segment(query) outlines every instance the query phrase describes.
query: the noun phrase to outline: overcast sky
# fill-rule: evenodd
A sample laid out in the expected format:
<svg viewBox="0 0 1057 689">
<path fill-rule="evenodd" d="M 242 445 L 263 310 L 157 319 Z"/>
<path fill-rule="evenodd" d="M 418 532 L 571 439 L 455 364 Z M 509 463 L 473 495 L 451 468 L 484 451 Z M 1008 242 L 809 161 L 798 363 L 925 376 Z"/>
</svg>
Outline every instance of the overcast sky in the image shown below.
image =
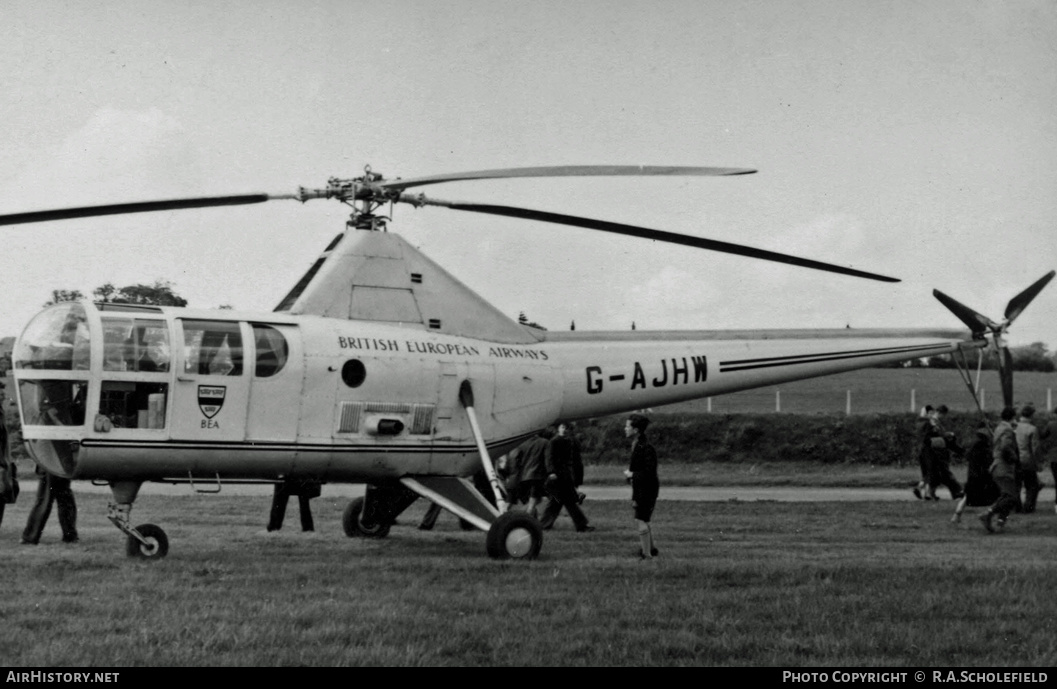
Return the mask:
<svg viewBox="0 0 1057 689">
<path fill-rule="evenodd" d="M 726 178 L 607 178 L 460 182 L 423 189 L 436 198 L 512 205 L 626 223 L 757 246 L 898 277 L 904 282 L 890 285 L 572 228 L 433 208 L 398 207 L 391 227 L 514 319 L 521 312 L 552 329 L 627 329 L 783 327 L 961 326 L 930 294 L 935 287 L 998 320 L 1010 298 L 1057 265 L 1057 8 L 1054 2 L 687 1 L 412 1 L 108 2 L 4 2 L 0 10 L 0 212 L 201 195 L 290 191 L 361 174 L 365 164 L 393 178 L 503 167 L 575 164 L 717 165 L 757 168 L 757 175 Z M 0 336 L 16 335 L 54 290 L 168 281 L 194 306 L 271 310 L 345 222 L 345 208 L 334 202 L 268 204 L 5 227 L 0 261 Z M 1010 331 L 1013 345 L 1040 340 L 1057 349 L 1057 285 L 1050 286 Z"/>
</svg>

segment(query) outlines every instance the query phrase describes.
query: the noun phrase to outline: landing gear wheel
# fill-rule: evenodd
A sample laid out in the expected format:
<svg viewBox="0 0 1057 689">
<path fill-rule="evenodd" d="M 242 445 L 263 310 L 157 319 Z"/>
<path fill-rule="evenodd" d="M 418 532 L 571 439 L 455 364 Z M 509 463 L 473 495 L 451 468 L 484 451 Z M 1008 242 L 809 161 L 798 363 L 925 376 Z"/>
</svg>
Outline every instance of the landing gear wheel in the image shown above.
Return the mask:
<svg viewBox="0 0 1057 689">
<path fill-rule="evenodd" d="M 508 512 L 499 516 L 487 532 L 486 546 L 489 557 L 499 559 L 536 559 L 541 548 L 543 537 L 542 529 L 538 521 L 531 516 L 522 512 Z"/>
<path fill-rule="evenodd" d="M 152 524 L 144 524 L 136 527 L 136 531 L 147 540 L 147 545 L 130 535 L 127 541 L 127 556 L 136 558 L 154 560 L 163 558 L 167 555 L 169 546 L 166 534 L 160 527 Z"/>
<path fill-rule="evenodd" d="M 349 537 L 384 538 L 389 534 L 390 524 L 382 523 L 370 525 L 364 523 L 360 520 L 365 502 L 363 496 L 352 500 L 344 511 L 342 522 L 344 533 Z"/>
</svg>

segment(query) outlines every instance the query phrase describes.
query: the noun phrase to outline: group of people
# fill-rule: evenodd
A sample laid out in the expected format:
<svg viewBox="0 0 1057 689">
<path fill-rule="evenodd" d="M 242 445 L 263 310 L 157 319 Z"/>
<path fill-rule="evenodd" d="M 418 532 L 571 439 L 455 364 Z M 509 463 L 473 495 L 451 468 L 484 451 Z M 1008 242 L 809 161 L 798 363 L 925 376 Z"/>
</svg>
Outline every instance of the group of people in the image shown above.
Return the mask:
<svg viewBox="0 0 1057 689">
<path fill-rule="evenodd" d="M 988 533 L 1003 528 L 1012 512 L 1031 513 L 1036 510 L 1038 497 L 1042 486 L 1039 474 L 1047 457 L 1057 485 L 1057 419 L 1051 420 L 1041 430 L 1035 423 L 1035 407 L 1027 403 L 1019 409 L 1007 407 L 1002 410 L 998 424 L 993 429 L 985 419 L 977 424 L 972 442 L 966 451 L 959 445 L 953 433 L 945 429 L 944 420 L 948 410 L 942 405 L 934 409 L 930 405 L 922 411 L 922 438 L 919 458 L 922 477 L 913 492 L 919 499 L 936 499 L 936 488 L 946 486 L 957 503 L 951 522 L 959 522 L 966 506 L 988 507 L 979 517 Z M 964 490 L 950 472 L 950 457 L 964 456 L 967 467 L 967 478 Z"/>
<path fill-rule="evenodd" d="M 1040 472 L 1048 455 L 1050 462 L 1050 468 L 1057 484 L 1057 420 L 1051 420 L 1041 431 L 1034 423 L 1035 408 L 1026 404 L 1019 412 L 1011 407 L 1003 409 L 1000 422 L 994 430 L 993 437 L 991 476 L 998 488 L 999 497 L 980 518 L 987 530 L 991 532 L 1004 526 L 1009 515 L 1013 512 L 1031 513 L 1036 510 L 1038 496 L 1041 491 Z M 1055 511 L 1057 511 L 1057 497 L 1055 497 Z"/>
<path fill-rule="evenodd" d="M 583 484 L 583 466 L 580 444 L 571 436 L 569 424 L 561 423 L 554 430 L 546 429 L 505 455 L 497 468 L 511 505 L 523 504 L 528 513 L 539 518 L 543 530 L 550 530 L 564 507 L 578 532 L 588 532 L 594 530 L 581 508 L 585 495 L 577 489 Z M 538 509 L 544 503 L 542 514 Z"/>
<path fill-rule="evenodd" d="M 502 457 L 497 467 L 512 508 L 517 504 L 534 517 L 538 516 L 543 530 L 550 530 L 563 509 L 567 510 L 577 532 L 589 532 L 594 530 L 581 508 L 586 494 L 578 490 L 583 482 L 584 471 L 579 442 L 571 434 L 571 425 L 561 422 L 554 430 L 545 430 Z M 651 559 L 660 553 L 654 543 L 650 524 L 659 492 L 656 452 L 645 435 L 650 420 L 641 414 L 631 414 L 626 421 L 624 433 L 632 441 L 629 465 L 623 474 L 632 488 L 632 504 L 640 548 L 637 554 L 641 559 Z M 538 507 L 545 499 L 546 503 L 541 514 Z"/>
</svg>

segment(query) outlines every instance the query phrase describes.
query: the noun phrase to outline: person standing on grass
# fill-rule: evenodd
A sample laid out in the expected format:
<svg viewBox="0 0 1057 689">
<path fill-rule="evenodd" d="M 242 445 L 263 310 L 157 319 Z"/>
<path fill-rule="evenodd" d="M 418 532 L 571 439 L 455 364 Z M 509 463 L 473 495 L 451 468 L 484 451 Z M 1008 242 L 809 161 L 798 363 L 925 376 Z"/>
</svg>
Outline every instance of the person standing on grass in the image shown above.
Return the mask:
<svg viewBox="0 0 1057 689">
<path fill-rule="evenodd" d="M 625 426 L 625 437 L 633 439 L 629 467 L 624 473 L 627 480 L 632 485 L 632 504 L 640 545 L 639 557 L 647 560 L 657 556 L 659 552 L 654 543 L 652 531 L 650 523 L 659 492 L 659 483 L 656 452 L 646 437 L 645 432 L 649 424 L 648 418 L 640 414 L 631 414 L 627 420 Z"/>
<path fill-rule="evenodd" d="M 1057 487 L 1057 418 L 1051 418 L 1040 432 L 1040 440 L 1042 444 L 1042 449 L 1043 461 L 1049 461 L 1050 469 L 1054 479 L 1055 485 Z M 1057 512 L 1057 494 L 1055 494 L 1055 512 Z M 1055 416 L 1057 416 L 1057 406 L 1052 411 Z"/>
<path fill-rule="evenodd" d="M 963 491 L 961 486 L 950 471 L 950 456 L 952 451 L 960 454 L 962 450 L 955 440 L 953 434 L 945 431 L 943 425 L 948 409 L 944 404 L 934 409 L 928 405 L 923 412 L 927 415 L 922 427 L 922 442 L 919 458 L 923 480 L 912 490 L 917 498 L 928 500 L 937 500 L 936 488 L 942 485 L 947 487 L 953 499 L 961 499 Z"/>
<path fill-rule="evenodd" d="M 544 495 L 544 481 L 546 477 L 544 461 L 547 446 L 552 434 L 548 429 L 543 429 L 537 435 L 523 443 L 520 447 L 521 452 L 520 473 L 518 479 L 518 486 L 520 499 L 527 504 L 526 512 L 535 518 L 539 516 L 538 507 Z"/>
<path fill-rule="evenodd" d="M 931 451 L 927 438 L 919 450 L 919 465 L 921 477 L 918 484 L 911 490 L 917 499 L 933 499 L 929 497 L 929 489 L 931 470 L 931 465 L 930 461 Z M 919 416 L 923 433 L 927 436 L 929 429 L 933 422 L 933 407 L 927 404 L 922 410 Z"/>
<path fill-rule="evenodd" d="M 1038 495 L 1041 491 L 1041 484 L 1039 480 L 1040 458 L 1040 436 L 1039 431 L 1032 421 L 1035 411 L 1034 406 L 1027 404 L 1021 410 L 1019 420 L 1015 427 L 1015 433 L 1021 467 L 1020 476 L 1024 491 L 1022 509 L 1023 513 L 1031 513 L 1035 511 Z"/>
<path fill-rule="evenodd" d="M 54 503 L 57 508 L 63 543 L 76 543 L 79 539 L 76 527 L 77 510 L 70 479 L 50 474 L 38 464 L 36 469 L 39 479 L 35 502 L 30 512 L 21 540 L 23 545 L 37 545 Z"/>
<path fill-rule="evenodd" d="M 572 519 L 577 532 L 586 532 L 595 531 L 594 527 L 589 525 L 588 520 L 581 509 L 575 484 L 574 450 L 573 441 L 567 436 L 568 426 L 561 422 L 557 427 L 555 436 L 548 441 L 544 455 L 544 464 L 547 477 L 544 484 L 550 498 L 540 518 L 540 525 L 545 530 L 551 529 L 564 506 Z"/>
<path fill-rule="evenodd" d="M 947 487 L 950 492 L 952 499 L 959 500 L 963 495 L 962 485 L 955 479 L 950 469 L 951 454 L 961 456 L 964 451 L 958 443 L 953 433 L 946 430 L 945 423 L 948 409 L 945 405 L 941 405 L 934 410 L 934 422 L 927 434 L 931 448 L 929 489 L 928 493 L 932 499 L 936 499 L 936 488 L 942 485 Z"/>
<path fill-rule="evenodd" d="M 1017 412 L 1011 407 L 1005 407 L 1001 413 L 1001 421 L 995 429 L 992 452 L 991 474 L 1000 491 L 1000 497 L 980 518 L 988 532 L 995 532 L 992 520 L 998 516 L 997 527 L 1004 527 L 1008 515 L 1015 509 L 1018 503 L 1016 484 L 1016 477 L 1019 466 L 1018 448 L 1013 423 Z"/>
<path fill-rule="evenodd" d="M 967 465 L 967 480 L 963 497 L 959 501 L 950 522 L 958 523 L 966 506 L 982 507 L 991 505 L 999 498 L 999 490 L 990 473 L 990 466 L 992 462 L 992 433 L 986 421 L 980 421 L 976 427 L 975 438 L 965 456 Z"/>
<path fill-rule="evenodd" d="M 311 511 L 310 500 L 321 495 L 321 484 L 317 481 L 306 479 L 287 479 L 275 484 L 267 531 L 272 532 L 280 530 L 284 519 L 288 501 L 291 496 L 297 496 L 299 504 L 300 518 L 303 532 L 314 532 L 314 523 Z"/>
<path fill-rule="evenodd" d="M 0 522 L 2 522 L 6 504 L 15 502 L 18 494 L 17 471 L 15 463 L 10 457 L 8 447 L 8 436 L 6 426 L 4 407 L 5 396 L 3 383 L 0 383 L 0 480 L 0 518 Z"/>
</svg>

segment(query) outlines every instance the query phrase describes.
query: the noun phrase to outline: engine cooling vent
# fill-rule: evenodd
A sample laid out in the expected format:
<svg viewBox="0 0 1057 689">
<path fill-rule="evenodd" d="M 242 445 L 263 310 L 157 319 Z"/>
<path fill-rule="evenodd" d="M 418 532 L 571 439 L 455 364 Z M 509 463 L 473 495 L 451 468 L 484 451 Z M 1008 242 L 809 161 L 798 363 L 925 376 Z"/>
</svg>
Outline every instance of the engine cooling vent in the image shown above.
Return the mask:
<svg viewBox="0 0 1057 689">
<path fill-rule="evenodd" d="M 362 417 L 367 414 L 383 414 L 403 417 L 407 419 L 409 429 L 408 433 L 414 435 L 425 435 L 431 433 L 432 429 L 435 405 L 431 404 L 418 404 L 375 402 L 342 402 L 337 433 L 359 433 Z"/>
</svg>

